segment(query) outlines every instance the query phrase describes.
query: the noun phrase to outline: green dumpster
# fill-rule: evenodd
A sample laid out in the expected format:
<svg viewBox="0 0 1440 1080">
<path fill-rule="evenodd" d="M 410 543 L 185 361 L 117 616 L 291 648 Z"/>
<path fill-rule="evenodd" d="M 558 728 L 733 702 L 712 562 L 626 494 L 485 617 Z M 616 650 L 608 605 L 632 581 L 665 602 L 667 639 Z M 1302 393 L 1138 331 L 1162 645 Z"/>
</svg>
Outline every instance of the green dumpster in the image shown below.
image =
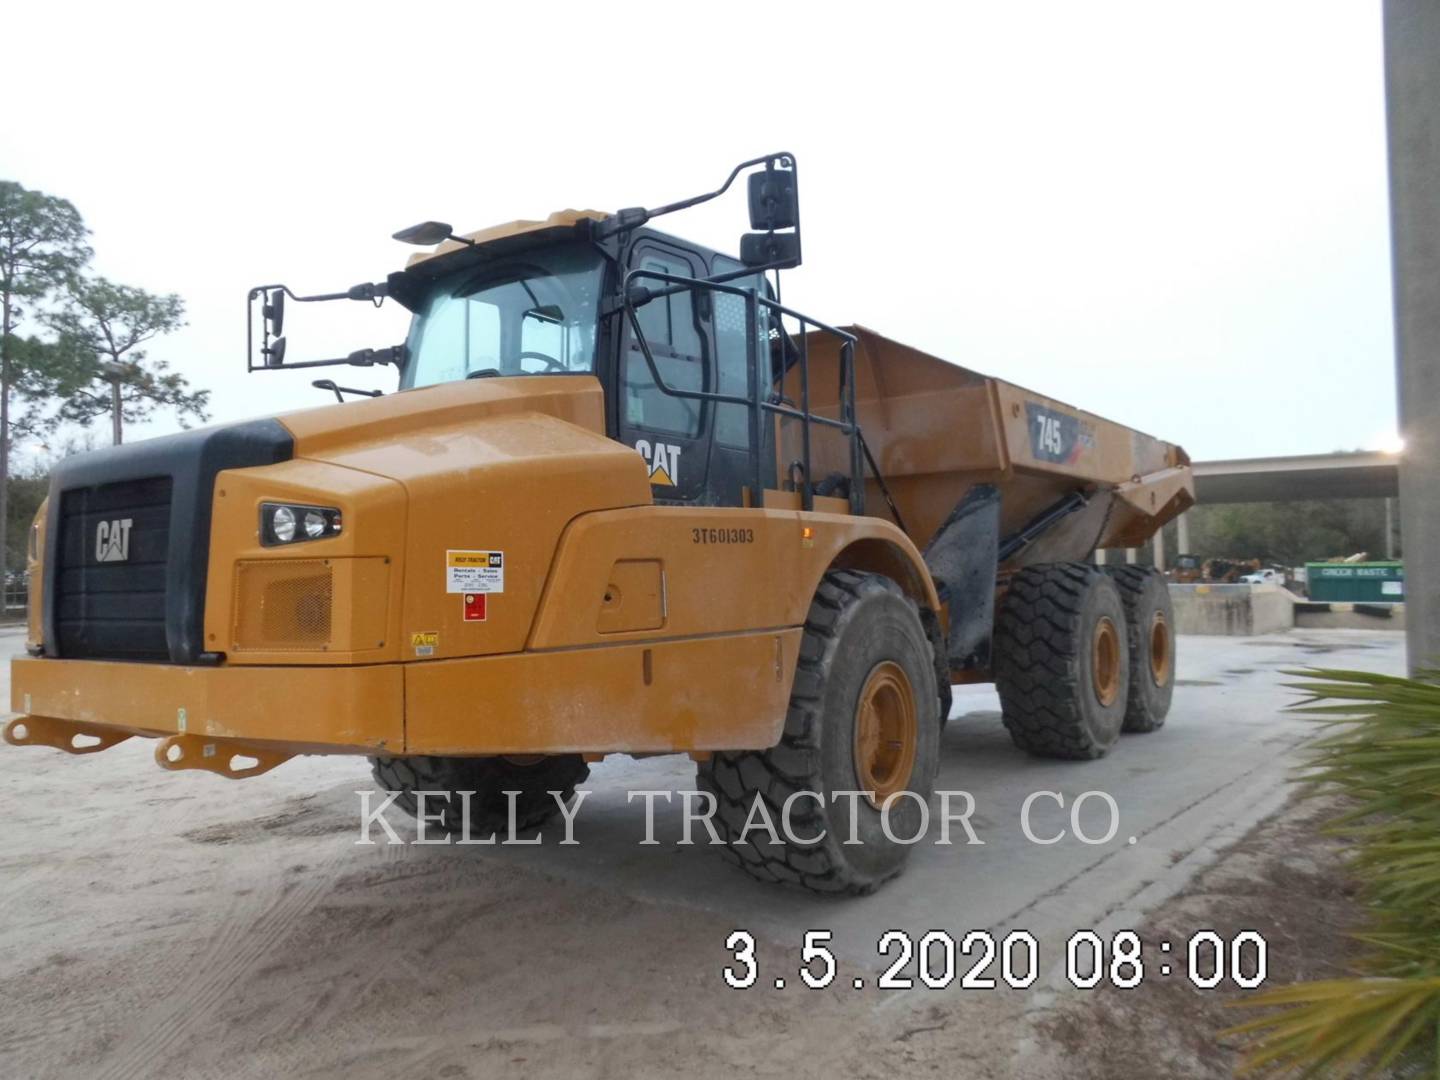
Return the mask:
<svg viewBox="0 0 1440 1080">
<path fill-rule="evenodd" d="M 1403 563 L 1396 561 L 1353 563 L 1306 563 L 1306 573 L 1309 598 L 1316 601 L 1382 603 L 1402 602 L 1404 598 L 1404 574 Z"/>
</svg>

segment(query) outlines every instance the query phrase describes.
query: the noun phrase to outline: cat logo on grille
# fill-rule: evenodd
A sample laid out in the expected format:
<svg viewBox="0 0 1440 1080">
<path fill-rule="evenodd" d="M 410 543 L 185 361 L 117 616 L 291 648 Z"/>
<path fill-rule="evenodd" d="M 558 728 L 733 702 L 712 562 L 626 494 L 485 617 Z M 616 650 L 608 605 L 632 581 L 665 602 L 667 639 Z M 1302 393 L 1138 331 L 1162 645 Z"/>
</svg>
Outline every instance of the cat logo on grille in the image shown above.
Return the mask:
<svg viewBox="0 0 1440 1080">
<path fill-rule="evenodd" d="M 96 530 L 95 557 L 98 562 L 121 562 L 128 561 L 130 532 L 133 524 L 133 518 L 103 520 L 98 523 Z"/>
</svg>

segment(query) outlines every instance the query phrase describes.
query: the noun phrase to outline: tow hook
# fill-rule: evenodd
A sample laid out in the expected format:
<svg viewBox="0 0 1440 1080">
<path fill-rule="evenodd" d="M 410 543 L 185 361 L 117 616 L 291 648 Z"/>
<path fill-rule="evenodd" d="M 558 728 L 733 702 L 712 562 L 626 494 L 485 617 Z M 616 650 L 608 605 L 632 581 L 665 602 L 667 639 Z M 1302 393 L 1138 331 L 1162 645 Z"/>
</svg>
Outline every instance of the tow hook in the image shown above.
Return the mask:
<svg viewBox="0 0 1440 1080">
<path fill-rule="evenodd" d="M 234 739 L 210 738 L 185 733 L 162 738 L 155 748 L 155 761 L 163 768 L 174 771 L 193 769 L 208 771 L 232 779 L 241 779 L 261 775 L 291 759 L 293 754 L 253 745 Z"/>
<path fill-rule="evenodd" d="M 17 746 L 48 746 L 73 754 L 88 754 L 107 749 L 132 737 L 132 733 L 97 725 L 38 716 L 22 715 L 10 719 L 3 728 L 3 737 L 6 743 Z"/>
</svg>

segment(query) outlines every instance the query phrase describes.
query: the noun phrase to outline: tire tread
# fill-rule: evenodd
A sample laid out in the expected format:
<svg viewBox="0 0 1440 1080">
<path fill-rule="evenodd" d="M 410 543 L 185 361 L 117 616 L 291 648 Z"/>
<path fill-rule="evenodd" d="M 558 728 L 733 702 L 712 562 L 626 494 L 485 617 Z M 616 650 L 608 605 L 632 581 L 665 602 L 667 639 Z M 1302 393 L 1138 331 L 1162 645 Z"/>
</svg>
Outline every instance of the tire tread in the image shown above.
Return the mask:
<svg viewBox="0 0 1440 1080">
<path fill-rule="evenodd" d="M 1078 645 L 1082 635 L 1082 615 L 1086 595 L 1103 571 L 1088 563 L 1052 563 L 1023 568 L 1013 577 L 996 619 L 994 676 L 1002 703 L 1003 722 L 1015 744 L 1036 755 L 1076 760 L 1090 760 L 1102 756 L 1109 748 L 1097 745 L 1086 730 L 1080 708 L 1081 679 Z"/>
<path fill-rule="evenodd" d="M 824 576 L 815 594 L 806 619 L 786 720 L 779 744 L 764 751 L 717 751 L 697 768 L 699 787 L 716 797 L 714 821 L 724 842 L 723 857 L 759 880 L 829 895 L 867 895 L 901 872 L 899 867 L 883 877 L 861 877 L 823 845 L 806 846 L 783 843 L 779 846 L 738 842 L 755 796 L 762 798 L 773 819 L 778 822 L 783 804 L 790 795 L 801 790 L 821 791 L 820 731 L 823 721 L 822 696 L 847 610 L 871 590 L 904 595 L 895 583 L 880 575 L 847 570 L 833 570 Z M 797 803 L 791 820 L 800 834 L 810 835 L 821 814 L 810 799 Z M 932 654 L 926 661 L 935 664 L 933 635 L 925 634 Z"/>
</svg>

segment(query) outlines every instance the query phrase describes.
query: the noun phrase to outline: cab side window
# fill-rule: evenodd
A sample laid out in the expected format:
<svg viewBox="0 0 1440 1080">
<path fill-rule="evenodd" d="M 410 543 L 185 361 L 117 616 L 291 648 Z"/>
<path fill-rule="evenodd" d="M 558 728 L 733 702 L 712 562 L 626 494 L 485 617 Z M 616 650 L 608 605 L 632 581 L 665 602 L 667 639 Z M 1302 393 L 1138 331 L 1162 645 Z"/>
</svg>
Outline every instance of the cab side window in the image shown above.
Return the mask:
<svg viewBox="0 0 1440 1080">
<path fill-rule="evenodd" d="M 719 392 L 739 396 L 749 396 L 749 359 L 746 340 L 746 300 L 738 295 L 717 290 L 713 293 L 717 383 Z M 714 416 L 715 438 L 723 446 L 748 450 L 750 443 L 750 411 L 745 405 L 716 404 Z M 766 330 L 770 318 L 768 309 L 761 306 L 757 312 L 757 356 L 761 358 L 762 372 L 769 349 Z M 743 289 L 757 289 L 763 297 L 769 294 L 763 275 L 755 274 L 732 279 L 728 284 Z M 717 254 L 714 269 L 717 274 L 742 269 L 742 264 Z"/>
<path fill-rule="evenodd" d="M 692 291 L 686 290 L 653 300 L 635 310 L 663 382 L 675 389 L 701 391 L 705 389 L 705 350 Z M 630 426 L 691 438 L 700 435 L 701 401 L 674 397 L 662 392 L 656 385 L 639 345 L 633 342 L 626 351 L 624 378 L 624 420 Z M 692 267 L 682 258 L 646 252 L 639 263 L 640 268 L 681 276 L 696 276 Z M 647 282 L 654 288 L 662 283 Z"/>
</svg>

